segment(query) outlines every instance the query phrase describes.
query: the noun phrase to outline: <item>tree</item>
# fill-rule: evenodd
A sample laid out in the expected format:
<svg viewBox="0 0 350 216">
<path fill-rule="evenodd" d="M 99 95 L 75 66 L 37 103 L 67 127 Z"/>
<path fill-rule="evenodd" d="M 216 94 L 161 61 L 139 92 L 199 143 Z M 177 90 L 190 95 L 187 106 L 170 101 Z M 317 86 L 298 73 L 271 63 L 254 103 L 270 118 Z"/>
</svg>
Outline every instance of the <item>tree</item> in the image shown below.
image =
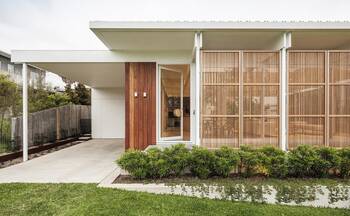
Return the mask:
<svg viewBox="0 0 350 216">
<path fill-rule="evenodd" d="M 78 83 L 77 82 L 74 88 L 72 88 L 72 84 L 73 85 L 70 81 L 66 80 L 64 81 L 66 82 L 65 89 L 65 93 L 69 98 L 71 103 L 79 105 L 90 105 L 91 103 L 91 93 L 90 89 L 86 88 L 86 86 L 82 84 Z"/>
<path fill-rule="evenodd" d="M 74 104 L 78 104 L 77 97 L 76 97 L 74 89 L 72 89 L 72 82 L 68 80 L 64 79 L 63 79 L 66 84 L 65 87 L 65 93 L 69 98 L 70 102 Z"/>
<path fill-rule="evenodd" d="M 90 105 L 91 103 L 91 96 L 90 89 L 87 89 L 85 86 L 85 85 L 78 83 L 75 88 L 75 94 L 77 98 L 78 104 L 83 105 Z"/>
<path fill-rule="evenodd" d="M 67 94 L 58 92 L 52 92 L 48 97 L 48 103 L 50 107 L 57 107 L 66 105 L 70 103 L 69 96 Z"/>
<path fill-rule="evenodd" d="M 70 103 L 70 99 L 68 95 L 64 93 L 53 91 L 46 89 L 35 89 L 31 87 L 30 89 L 29 87 L 29 110 L 30 112 L 34 112 L 42 110 L 56 107 L 65 105 Z"/>
<path fill-rule="evenodd" d="M 20 95 L 19 90 L 16 84 L 10 80 L 8 76 L 2 75 L 0 75 L 0 134 L 4 133 L 3 132 L 3 128 L 4 120 L 6 114 L 16 114 L 18 107 L 20 103 Z"/>
</svg>

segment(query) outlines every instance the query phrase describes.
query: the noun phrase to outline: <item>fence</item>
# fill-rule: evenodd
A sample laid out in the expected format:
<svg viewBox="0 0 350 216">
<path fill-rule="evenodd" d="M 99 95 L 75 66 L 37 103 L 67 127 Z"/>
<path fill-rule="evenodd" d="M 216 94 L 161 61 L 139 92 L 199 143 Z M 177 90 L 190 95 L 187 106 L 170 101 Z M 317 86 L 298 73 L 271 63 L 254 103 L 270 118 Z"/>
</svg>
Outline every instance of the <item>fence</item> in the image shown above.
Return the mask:
<svg viewBox="0 0 350 216">
<path fill-rule="evenodd" d="M 11 139 L 11 119 L 9 118 L 5 118 L 5 117 L 1 119 L 0 126 L 0 154 L 10 151 L 14 148 L 13 147 Z"/>
<path fill-rule="evenodd" d="M 91 107 L 83 105 L 68 105 L 60 107 L 44 110 L 30 114 L 28 120 L 29 146 L 34 146 L 65 139 L 65 138 L 78 136 L 82 134 L 86 134 L 91 132 Z M 9 123 L 11 124 L 10 129 L 10 136 L 0 136 L 0 154 L 7 151 L 13 151 L 21 149 L 22 143 L 22 117 L 13 117 Z"/>
</svg>

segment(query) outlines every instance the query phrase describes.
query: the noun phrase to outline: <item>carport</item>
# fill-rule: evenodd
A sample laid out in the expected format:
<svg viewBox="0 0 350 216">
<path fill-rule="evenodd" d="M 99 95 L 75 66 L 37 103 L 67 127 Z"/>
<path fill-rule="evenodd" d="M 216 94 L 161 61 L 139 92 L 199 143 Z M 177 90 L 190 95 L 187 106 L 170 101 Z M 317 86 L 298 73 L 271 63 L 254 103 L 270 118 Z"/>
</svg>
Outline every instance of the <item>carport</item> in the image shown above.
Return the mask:
<svg viewBox="0 0 350 216">
<path fill-rule="evenodd" d="M 117 168 L 115 161 L 124 151 L 124 140 L 120 139 L 95 139 L 54 152 L 25 162 L 5 168 L 0 169 L 0 183 L 11 183 L 15 182 L 36 183 L 99 183 L 107 176 Z"/>
</svg>

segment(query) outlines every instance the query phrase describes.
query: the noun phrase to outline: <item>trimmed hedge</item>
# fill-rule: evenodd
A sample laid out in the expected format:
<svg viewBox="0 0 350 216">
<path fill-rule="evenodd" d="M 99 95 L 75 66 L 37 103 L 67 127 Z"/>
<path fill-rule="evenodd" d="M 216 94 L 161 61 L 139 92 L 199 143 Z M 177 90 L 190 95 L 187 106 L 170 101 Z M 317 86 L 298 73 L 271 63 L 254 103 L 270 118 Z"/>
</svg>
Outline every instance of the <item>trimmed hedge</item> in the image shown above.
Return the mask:
<svg viewBox="0 0 350 216">
<path fill-rule="evenodd" d="M 316 148 L 304 145 L 300 146 L 289 152 L 285 152 L 279 149 L 272 147 L 266 147 L 259 149 L 254 149 L 244 146 L 239 149 L 224 147 L 214 150 L 210 150 L 200 147 L 195 147 L 191 150 L 187 149 L 184 144 L 178 144 L 162 150 L 155 147 L 144 152 L 132 150 L 125 152 L 117 162 L 120 167 L 129 172 L 130 175 L 137 179 L 154 178 L 163 178 L 171 176 L 181 176 L 187 173 L 199 178 L 206 178 L 214 176 L 223 177 L 228 177 L 233 171 L 238 171 L 238 175 L 245 177 L 260 175 L 277 178 L 294 177 L 298 178 L 311 177 L 321 178 L 326 177 L 343 177 L 345 178 L 350 176 L 350 148 L 339 150 L 327 147 L 321 148 Z"/>
</svg>

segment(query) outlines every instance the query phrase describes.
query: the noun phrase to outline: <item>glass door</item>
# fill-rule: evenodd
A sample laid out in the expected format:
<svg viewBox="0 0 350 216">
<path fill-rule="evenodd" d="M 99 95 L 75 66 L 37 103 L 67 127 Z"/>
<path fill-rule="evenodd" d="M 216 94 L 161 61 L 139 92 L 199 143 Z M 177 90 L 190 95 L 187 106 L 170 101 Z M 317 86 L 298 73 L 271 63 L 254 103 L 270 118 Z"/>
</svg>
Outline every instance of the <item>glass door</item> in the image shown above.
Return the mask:
<svg viewBox="0 0 350 216">
<path fill-rule="evenodd" d="M 160 75 L 161 105 L 160 113 L 161 117 L 161 123 L 160 134 L 162 140 L 183 140 L 183 88 L 183 74 L 182 70 L 177 70 L 177 68 L 168 67 L 164 66 L 160 66 Z"/>
</svg>

